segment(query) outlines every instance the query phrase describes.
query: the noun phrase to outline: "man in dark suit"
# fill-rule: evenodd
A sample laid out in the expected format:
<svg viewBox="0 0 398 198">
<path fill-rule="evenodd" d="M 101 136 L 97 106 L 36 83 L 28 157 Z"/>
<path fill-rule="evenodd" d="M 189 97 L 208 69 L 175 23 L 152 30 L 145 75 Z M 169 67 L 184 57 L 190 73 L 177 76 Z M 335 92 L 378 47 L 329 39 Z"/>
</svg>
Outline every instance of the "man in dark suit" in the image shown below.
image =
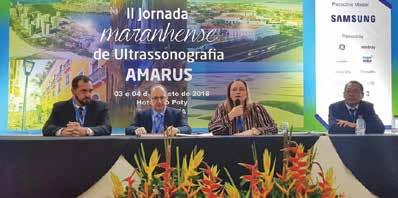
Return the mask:
<svg viewBox="0 0 398 198">
<path fill-rule="evenodd" d="M 82 136 L 91 136 L 110 135 L 112 130 L 109 119 L 107 104 L 103 102 L 92 100 L 92 96 L 93 86 L 91 80 L 86 76 L 81 75 L 76 77 L 72 81 L 72 90 L 73 97 L 69 100 L 55 103 L 50 116 L 42 130 L 44 136 L 71 136 L 75 137 Z"/>
<path fill-rule="evenodd" d="M 374 110 L 373 104 L 369 102 L 363 101 L 364 92 L 362 84 L 357 81 L 350 81 L 345 85 L 344 94 L 344 98 L 345 100 L 334 103 L 329 106 L 329 134 L 355 134 L 356 122 L 358 116 L 362 116 L 365 121 L 366 125 L 366 134 L 373 133 L 384 133 L 385 128 L 384 125 Z"/>
<path fill-rule="evenodd" d="M 142 135 L 148 133 L 163 133 L 167 128 L 171 126 L 171 129 L 167 135 L 173 136 L 178 133 L 182 133 L 187 134 L 191 133 L 191 129 L 187 123 L 181 111 L 175 108 L 167 107 L 167 90 L 161 84 L 157 84 L 152 86 L 150 90 L 150 103 L 152 108 L 141 112 L 137 112 L 134 123 L 129 126 L 126 130 L 126 135 Z"/>
</svg>

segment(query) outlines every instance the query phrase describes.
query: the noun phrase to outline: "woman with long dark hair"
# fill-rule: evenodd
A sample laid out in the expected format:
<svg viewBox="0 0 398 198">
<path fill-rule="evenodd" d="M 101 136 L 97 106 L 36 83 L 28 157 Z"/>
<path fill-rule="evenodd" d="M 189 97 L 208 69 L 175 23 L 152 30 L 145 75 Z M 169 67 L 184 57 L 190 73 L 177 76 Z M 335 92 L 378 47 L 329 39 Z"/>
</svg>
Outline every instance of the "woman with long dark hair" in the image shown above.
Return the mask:
<svg viewBox="0 0 398 198">
<path fill-rule="evenodd" d="M 209 131 L 215 135 L 243 135 L 245 136 L 265 134 L 277 134 L 277 126 L 264 107 L 260 104 L 252 102 L 249 89 L 245 80 L 237 79 L 228 84 L 227 99 L 217 107 L 216 111 L 212 117 L 211 121 L 209 124 Z"/>
</svg>

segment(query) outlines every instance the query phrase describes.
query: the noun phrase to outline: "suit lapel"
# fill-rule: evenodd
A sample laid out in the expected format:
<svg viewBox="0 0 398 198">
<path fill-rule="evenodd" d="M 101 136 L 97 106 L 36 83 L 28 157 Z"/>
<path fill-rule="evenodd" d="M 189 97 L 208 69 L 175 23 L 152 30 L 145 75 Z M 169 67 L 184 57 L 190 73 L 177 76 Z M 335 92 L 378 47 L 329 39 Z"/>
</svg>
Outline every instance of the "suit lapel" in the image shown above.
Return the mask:
<svg viewBox="0 0 398 198">
<path fill-rule="evenodd" d="M 67 103 L 68 103 L 67 108 L 65 112 L 69 112 L 66 114 L 67 118 L 67 122 L 71 121 L 76 122 L 77 122 L 76 118 L 75 109 L 71 98 Z"/>
<path fill-rule="evenodd" d="M 94 114 L 95 108 L 95 102 L 93 101 L 88 105 L 87 106 L 86 112 L 84 120 L 84 126 L 86 127 L 90 126 L 94 126 L 95 124 L 94 122 L 93 124 L 93 119 L 92 119 Z"/>
<path fill-rule="evenodd" d="M 361 100 L 358 106 L 358 109 L 356 111 L 355 117 L 352 117 L 352 116 L 346 106 L 344 100 L 342 103 L 342 107 L 344 110 L 344 114 L 345 120 L 347 120 L 351 122 L 354 122 L 355 124 L 357 117 L 358 119 L 358 115 L 363 115 L 362 112 L 363 108 L 363 104 Z"/>
<path fill-rule="evenodd" d="M 365 106 L 364 108 L 364 103 L 361 101 L 363 100 L 361 100 L 358 106 L 358 108 L 356 116 L 358 118 L 359 115 L 363 116 L 362 117 L 366 116 L 366 113 L 363 113 Z"/>
<path fill-rule="evenodd" d="M 148 124 L 147 122 L 147 126 L 149 126 L 149 129 L 148 127 L 150 134 L 152 131 L 153 124 L 152 121 L 153 123 L 152 118 L 152 109 L 149 109 L 146 113 L 146 117 L 147 117 L 149 118 L 144 120 L 147 120 Z"/>
<path fill-rule="evenodd" d="M 352 122 L 352 118 L 349 111 L 346 106 L 344 101 L 342 101 L 341 104 L 340 110 L 341 109 L 344 120 L 346 120 Z"/>
<path fill-rule="evenodd" d="M 166 128 L 172 125 L 171 118 L 172 120 L 172 117 L 170 109 L 167 107 L 165 112 L 164 123 L 164 130 L 168 129 Z"/>
</svg>

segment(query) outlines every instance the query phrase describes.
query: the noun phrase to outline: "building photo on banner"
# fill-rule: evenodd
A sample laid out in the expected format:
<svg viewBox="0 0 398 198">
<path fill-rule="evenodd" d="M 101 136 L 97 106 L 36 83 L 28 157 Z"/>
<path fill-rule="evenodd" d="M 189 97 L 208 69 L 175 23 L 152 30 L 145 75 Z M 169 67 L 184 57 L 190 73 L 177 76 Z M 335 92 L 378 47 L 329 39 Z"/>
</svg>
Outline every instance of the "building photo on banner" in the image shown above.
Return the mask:
<svg viewBox="0 0 398 198">
<path fill-rule="evenodd" d="M 395 197 L 398 193 L 398 157 L 398 72 L 398 1 L 391 0 L 1 0 L 0 5 L 0 80 L 0 110 L 0 162 L 1 166 L 0 197 L 282 197 Z"/>
</svg>

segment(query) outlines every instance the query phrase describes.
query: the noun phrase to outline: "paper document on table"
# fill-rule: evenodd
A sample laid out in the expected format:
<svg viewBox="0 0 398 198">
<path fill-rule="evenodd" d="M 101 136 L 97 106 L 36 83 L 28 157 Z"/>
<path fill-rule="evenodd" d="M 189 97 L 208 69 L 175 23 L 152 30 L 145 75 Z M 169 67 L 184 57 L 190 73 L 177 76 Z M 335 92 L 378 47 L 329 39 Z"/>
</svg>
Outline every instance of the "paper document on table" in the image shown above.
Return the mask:
<svg viewBox="0 0 398 198">
<path fill-rule="evenodd" d="M 319 131 L 296 131 L 291 133 L 293 134 L 291 135 L 323 135 L 327 134 L 327 132 Z M 285 133 L 283 132 L 278 132 L 278 135 L 282 135 Z"/>
<path fill-rule="evenodd" d="M 176 134 L 176 136 L 183 137 L 210 137 L 214 135 L 212 133 L 208 133 L 194 134 L 186 134 L 178 133 L 180 134 Z"/>
<path fill-rule="evenodd" d="M 149 133 L 145 134 L 142 134 L 138 137 L 150 137 L 157 138 L 164 137 L 166 136 L 162 133 Z"/>
</svg>

